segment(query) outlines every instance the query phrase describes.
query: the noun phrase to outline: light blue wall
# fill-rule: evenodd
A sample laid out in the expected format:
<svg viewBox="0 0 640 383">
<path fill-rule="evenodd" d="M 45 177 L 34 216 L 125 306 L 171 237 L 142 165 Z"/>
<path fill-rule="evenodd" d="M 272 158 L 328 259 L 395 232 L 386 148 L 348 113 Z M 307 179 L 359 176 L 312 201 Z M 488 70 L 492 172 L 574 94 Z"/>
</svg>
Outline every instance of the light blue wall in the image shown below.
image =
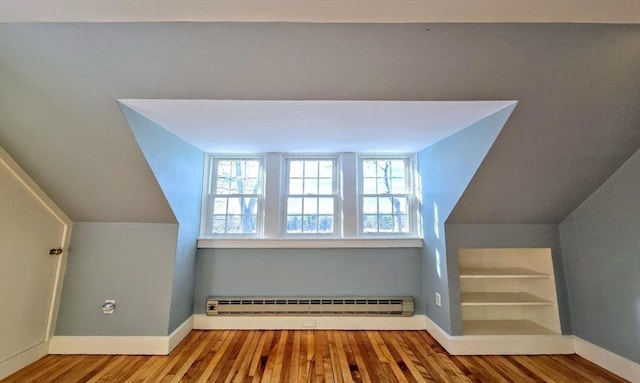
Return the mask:
<svg viewBox="0 0 640 383">
<path fill-rule="evenodd" d="M 640 364 L 640 149 L 598 189 L 566 219 L 559 226 L 570 301 L 572 323 L 574 334 L 579 337 Z"/>
<path fill-rule="evenodd" d="M 424 234 L 423 263 L 423 290 L 426 315 L 450 335 L 452 331 L 451 321 L 450 278 L 457 279 L 457 274 L 453 275 L 449 272 L 445 236 L 445 222 L 477 170 L 514 108 L 514 104 L 481 120 L 461 131 L 423 150 L 418 153 L 419 168 L 423 193 L 423 198 L 421 211 L 422 215 Z M 441 293 L 442 307 L 435 306 L 435 292 Z"/>
<path fill-rule="evenodd" d="M 450 286 L 452 335 L 462 335 L 462 319 L 461 315 L 459 275 L 457 252 L 459 248 L 551 248 L 556 283 L 557 297 L 561 326 L 563 334 L 571 334 L 571 327 L 569 309 L 560 243 L 559 227 L 555 224 L 544 225 L 526 224 L 445 224 L 448 266 L 450 274 L 457 276 L 450 279 Z"/>
<path fill-rule="evenodd" d="M 249 295 L 302 296 L 368 296 L 383 295 L 413 296 L 416 300 L 416 314 L 424 314 L 421 296 L 421 250 L 416 248 L 396 249 L 199 249 L 196 285 L 195 313 L 204 313 L 205 300 L 208 295 L 231 296 Z"/>
<path fill-rule="evenodd" d="M 171 296 L 171 283 L 174 266 L 177 224 L 102 223 L 89 222 L 75 222 L 70 245 L 60 307 L 55 334 L 65 336 L 167 336 L 167 325 L 169 321 Z M 106 299 L 116 299 L 116 312 L 112 315 L 103 315 L 101 307 Z"/>
<path fill-rule="evenodd" d="M 175 264 L 172 286 L 171 312 L 168 330 L 169 334 L 192 315 L 194 292 L 196 259 L 201 209 L 204 155 L 201 151 L 128 107 L 121 105 L 122 110 L 141 149 L 159 184 L 179 224 L 177 236 L 177 251 L 173 253 Z"/>
</svg>

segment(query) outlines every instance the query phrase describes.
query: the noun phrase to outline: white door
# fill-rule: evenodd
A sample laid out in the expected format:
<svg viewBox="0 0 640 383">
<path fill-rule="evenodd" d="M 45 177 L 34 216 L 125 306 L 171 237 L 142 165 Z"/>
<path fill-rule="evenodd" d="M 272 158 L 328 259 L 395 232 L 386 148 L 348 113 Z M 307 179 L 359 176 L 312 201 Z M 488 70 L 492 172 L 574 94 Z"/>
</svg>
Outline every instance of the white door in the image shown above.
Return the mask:
<svg viewBox="0 0 640 383">
<path fill-rule="evenodd" d="M 0 379 L 8 375 L 48 353 L 48 342 L 57 310 L 57 301 L 60 285 L 58 278 L 64 266 L 64 254 L 50 254 L 51 250 L 61 249 L 67 244 L 70 225 L 70 221 L 42 192 L 0 147 Z"/>
</svg>

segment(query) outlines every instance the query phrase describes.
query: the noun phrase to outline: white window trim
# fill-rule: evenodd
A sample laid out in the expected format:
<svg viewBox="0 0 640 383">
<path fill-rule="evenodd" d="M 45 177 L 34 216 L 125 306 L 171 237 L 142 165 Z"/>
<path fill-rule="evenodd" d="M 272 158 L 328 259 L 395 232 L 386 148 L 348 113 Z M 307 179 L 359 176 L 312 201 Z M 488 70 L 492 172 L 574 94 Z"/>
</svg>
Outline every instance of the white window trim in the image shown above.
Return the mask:
<svg viewBox="0 0 640 383">
<path fill-rule="evenodd" d="M 287 238 L 271 239 L 230 239 L 200 238 L 198 241 L 198 248 L 240 248 L 244 249 L 257 248 L 303 248 L 307 249 L 312 248 L 423 248 L 423 238 L 329 238 L 325 239 L 317 238 L 297 238 L 291 239 Z"/>
<path fill-rule="evenodd" d="M 206 248 L 352 248 L 422 247 L 419 218 L 419 181 L 417 165 L 417 153 L 405 153 L 271 153 L 262 154 L 248 153 L 228 154 L 218 153 L 210 153 L 205 156 L 205 163 L 202 201 L 201 234 L 197 247 Z M 257 229 L 255 234 L 206 234 L 210 183 L 213 174 L 212 163 L 215 159 L 255 158 L 262 160 L 261 175 L 262 189 L 263 193 L 258 205 Z M 286 215 L 287 159 L 311 159 L 333 158 L 337 162 L 334 171 L 336 193 L 334 223 L 334 234 L 304 234 L 286 233 Z M 409 165 L 407 180 L 410 184 L 409 217 L 410 232 L 406 233 L 364 233 L 362 229 L 361 185 L 362 159 L 373 158 L 386 158 L 407 158 Z"/>
<path fill-rule="evenodd" d="M 334 153 L 284 153 L 281 163 L 283 176 L 282 178 L 280 198 L 282 207 L 280 217 L 280 238 L 289 240 L 304 239 L 335 239 L 340 238 L 342 231 L 342 219 L 341 214 L 342 210 L 341 197 L 341 184 L 339 174 L 341 167 L 341 155 Z M 334 162 L 333 173 L 333 179 L 334 183 L 331 197 L 334 197 L 333 222 L 333 232 L 329 233 L 287 233 L 287 199 L 290 195 L 289 192 L 289 168 L 288 164 L 290 160 L 297 160 L 331 160 Z M 317 197 L 324 196 L 313 194 Z M 301 198 L 305 195 L 299 195 Z"/>
<path fill-rule="evenodd" d="M 416 186 L 417 170 L 417 155 L 404 153 L 387 153 L 383 154 L 367 153 L 362 153 L 357 155 L 356 163 L 357 169 L 357 203 L 357 238 L 419 238 L 417 218 L 418 216 L 418 204 L 416 200 L 416 196 L 417 190 Z M 362 225 L 363 217 L 362 204 L 364 193 L 363 194 L 362 161 L 368 159 L 386 159 L 407 159 L 407 166 L 405 170 L 405 176 L 408 183 L 407 188 L 409 193 L 405 194 L 390 194 L 390 196 L 399 195 L 408 197 L 408 219 L 409 231 L 406 233 L 365 233 Z"/>
<path fill-rule="evenodd" d="M 220 239 L 245 239 L 250 240 L 263 238 L 265 194 L 265 155 L 253 153 L 245 154 L 215 154 L 206 154 L 205 159 L 201 212 L 200 232 L 201 238 Z M 223 160 L 225 159 L 257 159 L 261 161 L 261 165 L 259 177 L 259 182 L 262 186 L 262 194 L 249 194 L 258 197 L 257 207 L 257 212 L 256 233 L 235 233 L 213 234 L 207 233 L 208 218 L 210 211 L 211 197 L 213 188 L 211 183 L 215 177 L 215 169 L 212 167 L 216 160 Z"/>
</svg>

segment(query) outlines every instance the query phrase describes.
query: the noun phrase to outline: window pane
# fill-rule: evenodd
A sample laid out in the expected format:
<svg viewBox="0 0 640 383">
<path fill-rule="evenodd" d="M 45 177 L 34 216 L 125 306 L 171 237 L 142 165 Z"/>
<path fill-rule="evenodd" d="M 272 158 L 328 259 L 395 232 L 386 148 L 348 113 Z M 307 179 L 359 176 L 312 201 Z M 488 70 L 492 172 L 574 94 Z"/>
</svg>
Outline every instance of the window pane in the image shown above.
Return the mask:
<svg viewBox="0 0 640 383">
<path fill-rule="evenodd" d="M 377 214 L 378 212 L 377 199 L 376 197 L 364 197 L 363 200 L 363 204 L 362 208 L 364 214 Z"/>
<path fill-rule="evenodd" d="M 395 222 L 394 231 L 396 232 L 403 233 L 407 233 L 409 232 L 408 221 L 408 216 L 406 215 L 398 215 L 396 216 L 395 217 Z"/>
<path fill-rule="evenodd" d="M 408 212 L 407 208 L 408 204 L 407 198 L 405 197 L 401 197 L 403 198 L 393 198 L 393 213 L 396 214 L 407 214 Z"/>
<path fill-rule="evenodd" d="M 255 160 L 247 160 L 246 163 L 246 171 L 245 176 L 249 178 L 253 178 L 255 179 L 259 178 L 260 162 L 261 161 Z"/>
<path fill-rule="evenodd" d="M 303 177 L 303 161 L 291 160 L 289 163 L 290 169 L 289 173 L 290 177 L 296 177 L 300 178 Z"/>
<path fill-rule="evenodd" d="M 378 227 L 377 224 L 377 215 L 364 215 L 363 218 L 363 230 L 366 234 L 367 233 L 377 232 Z"/>
<path fill-rule="evenodd" d="M 241 226 L 242 228 L 241 221 L 241 216 L 239 215 L 228 215 L 227 218 L 226 232 L 229 233 L 242 233 Z"/>
<path fill-rule="evenodd" d="M 242 198 L 229 198 L 228 201 L 228 214 L 241 214 L 242 210 Z"/>
<path fill-rule="evenodd" d="M 313 215 L 314 216 L 303 216 L 303 233 L 313 233 L 317 232 L 317 216 Z"/>
<path fill-rule="evenodd" d="M 391 214 L 392 212 L 392 207 L 391 198 L 387 198 L 383 197 L 381 199 L 380 197 L 378 201 L 379 205 L 379 213 L 384 214 Z"/>
<path fill-rule="evenodd" d="M 245 214 L 257 214 L 257 204 L 258 200 L 255 196 L 251 198 L 243 198 L 243 202 L 244 204 L 242 213 Z"/>
<path fill-rule="evenodd" d="M 294 179 L 290 179 L 289 186 L 289 193 L 292 194 L 303 194 L 303 180 L 299 178 L 292 178 Z"/>
<path fill-rule="evenodd" d="M 287 233 L 300 233 L 302 230 L 302 216 L 288 216 L 287 219 Z"/>
<path fill-rule="evenodd" d="M 319 161 L 319 177 L 333 178 L 333 161 Z"/>
<path fill-rule="evenodd" d="M 287 205 L 287 214 L 302 214 L 302 198 L 288 198 Z"/>
<path fill-rule="evenodd" d="M 319 198 L 318 203 L 319 203 L 318 212 L 320 214 L 329 214 L 333 215 L 334 211 L 334 199 L 332 198 Z"/>
<path fill-rule="evenodd" d="M 387 182 L 387 180 L 383 177 L 377 179 L 377 193 L 380 194 L 389 194 L 390 192 L 390 186 Z"/>
<path fill-rule="evenodd" d="M 407 189 L 406 187 L 406 183 L 404 178 L 392 178 L 391 181 L 391 192 L 394 193 L 405 193 Z"/>
<path fill-rule="evenodd" d="M 379 231 L 382 232 L 393 232 L 394 223 L 393 216 L 391 215 L 380 215 L 379 218 Z"/>
<path fill-rule="evenodd" d="M 257 178 L 246 178 L 244 181 L 244 185 L 245 193 L 252 194 L 257 194 L 259 191 L 259 186 L 260 186 Z"/>
<path fill-rule="evenodd" d="M 362 193 L 365 194 L 376 194 L 377 192 L 376 183 L 376 179 L 374 178 L 364 178 L 363 181 L 363 188 Z"/>
<path fill-rule="evenodd" d="M 319 184 L 319 187 L 318 194 L 333 194 L 333 180 L 329 178 L 322 178 L 318 180 Z"/>
<path fill-rule="evenodd" d="M 210 227 L 210 232 L 216 234 L 222 234 L 225 232 L 226 224 L 226 216 L 214 215 L 212 219 L 211 228 Z"/>
<path fill-rule="evenodd" d="M 218 162 L 218 166 L 217 171 L 218 177 L 227 177 L 227 178 L 231 176 L 231 161 L 225 160 L 219 160 Z"/>
<path fill-rule="evenodd" d="M 304 177 L 307 178 L 317 178 L 318 176 L 318 161 L 316 160 L 308 160 L 304 161 Z"/>
<path fill-rule="evenodd" d="M 317 179 L 311 179 L 305 178 L 304 183 L 304 194 L 318 194 L 318 183 Z"/>
<path fill-rule="evenodd" d="M 238 194 L 239 192 L 238 188 L 237 179 L 234 177 L 229 179 L 229 194 Z"/>
<path fill-rule="evenodd" d="M 229 194 L 229 190 L 230 186 L 229 185 L 229 179 L 225 177 L 221 178 L 218 178 L 216 184 L 216 194 Z"/>
<path fill-rule="evenodd" d="M 257 224 L 257 216 L 252 214 L 248 215 L 242 215 L 241 219 L 242 223 L 242 227 L 241 232 L 244 233 L 254 233 L 256 232 Z"/>
<path fill-rule="evenodd" d="M 321 233 L 333 233 L 333 216 L 331 215 L 320 215 L 318 218 L 318 232 Z"/>
<path fill-rule="evenodd" d="M 223 214 L 223 215 L 227 213 L 227 198 L 215 198 L 214 201 L 213 214 Z"/>
<path fill-rule="evenodd" d="M 405 160 L 393 160 L 392 159 L 390 168 L 392 177 L 399 177 L 404 178 L 405 176 Z"/>
<path fill-rule="evenodd" d="M 308 214 L 317 214 L 318 212 L 318 198 L 308 198 L 308 197 L 303 199 L 303 212 L 305 215 Z"/>
<path fill-rule="evenodd" d="M 376 161 L 372 160 L 365 160 L 364 159 L 362 168 L 363 176 L 364 177 L 376 177 Z"/>
</svg>

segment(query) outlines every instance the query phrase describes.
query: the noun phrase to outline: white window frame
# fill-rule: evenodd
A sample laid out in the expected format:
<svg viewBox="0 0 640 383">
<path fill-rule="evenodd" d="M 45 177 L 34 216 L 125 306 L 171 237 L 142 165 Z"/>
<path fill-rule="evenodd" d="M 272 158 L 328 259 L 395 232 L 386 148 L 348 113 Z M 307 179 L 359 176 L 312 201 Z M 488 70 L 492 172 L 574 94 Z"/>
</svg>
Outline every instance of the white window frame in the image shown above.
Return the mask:
<svg viewBox="0 0 640 383">
<path fill-rule="evenodd" d="M 386 240 L 404 241 L 413 245 L 422 237 L 419 210 L 420 201 L 417 168 L 417 153 L 274 153 L 260 154 L 250 153 L 242 154 L 208 153 L 205 158 L 201 222 L 201 241 L 209 241 L 223 248 L 225 243 L 234 246 L 274 247 L 287 246 L 335 247 L 384 246 Z M 207 232 L 214 195 L 215 167 L 217 160 L 256 159 L 261 161 L 260 178 L 262 194 L 257 195 L 257 222 L 256 233 L 225 233 L 216 234 Z M 330 160 L 334 162 L 333 177 L 334 181 L 333 192 L 330 196 L 334 198 L 333 233 L 287 233 L 287 200 L 289 196 L 289 161 L 294 159 L 307 160 Z M 362 204 L 363 192 L 362 161 L 367 159 L 405 159 L 407 164 L 405 176 L 408 184 L 408 221 L 409 229 L 407 233 L 365 233 L 363 229 L 363 213 Z M 393 246 L 402 246 L 402 242 L 394 242 Z"/>
<path fill-rule="evenodd" d="M 207 154 L 205 158 L 205 172 L 203 182 L 202 213 L 201 214 L 201 237 L 208 238 L 214 238 L 253 239 L 262 238 L 264 229 L 265 181 L 265 154 Z M 260 186 L 261 193 L 256 194 L 252 193 L 234 194 L 219 194 L 227 198 L 242 197 L 257 198 L 256 209 L 256 233 L 212 233 L 208 232 L 209 220 L 212 213 L 214 199 L 218 194 L 214 193 L 216 186 L 214 183 L 216 181 L 217 163 L 225 160 L 256 160 L 260 161 L 260 166 L 258 178 L 258 182 Z"/>
<path fill-rule="evenodd" d="M 416 195 L 416 188 L 417 154 L 393 153 L 386 154 L 365 153 L 357 155 L 357 236 L 361 238 L 417 238 L 417 216 L 418 218 Z M 396 159 L 406 161 L 405 167 L 406 193 L 397 193 L 387 194 L 391 196 L 407 197 L 407 216 L 408 232 L 381 232 L 373 233 L 364 231 L 363 222 L 364 218 L 363 207 L 363 203 L 364 197 L 379 197 L 386 194 L 376 194 L 364 193 L 363 161 L 367 160 L 388 160 Z"/>
<path fill-rule="evenodd" d="M 342 223 L 341 194 L 340 177 L 341 159 L 339 154 L 318 153 L 308 154 L 284 153 L 282 163 L 284 177 L 281 187 L 281 208 L 280 224 L 281 230 L 279 235 L 283 238 L 298 239 L 311 238 L 309 239 L 328 238 L 340 238 L 342 231 Z M 333 231 L 329 233 L 287 233 L 288 205 L 288 198 L 304 198 L 305 196 L 318 198 L 329 197 L 333 198 Z M 333 161 L 333 172 L 332 177 L 333 181 L 332 194 L 303 194 L 290 194 L 289 186 L 290 184 L 290 161 L 306 160 Z"/>
</svg>

